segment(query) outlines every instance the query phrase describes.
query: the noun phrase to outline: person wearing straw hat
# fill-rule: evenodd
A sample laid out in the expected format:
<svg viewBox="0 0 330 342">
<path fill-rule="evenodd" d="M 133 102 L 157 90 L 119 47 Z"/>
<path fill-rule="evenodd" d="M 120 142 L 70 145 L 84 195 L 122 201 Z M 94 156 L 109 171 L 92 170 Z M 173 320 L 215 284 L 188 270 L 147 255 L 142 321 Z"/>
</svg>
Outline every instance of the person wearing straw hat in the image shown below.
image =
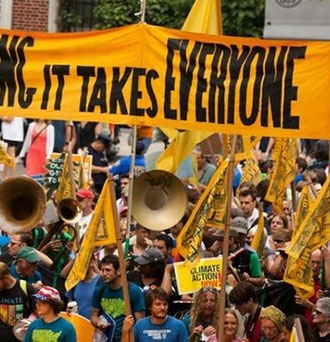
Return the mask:
<svg viewBox="0 0 330 342">
<path fill-rule="evenodd" d="M 36 301 L 36 312 L 40 318 L 32 322 L 28 327 L 27 333 L 24 338 L 24 342 L 48 341 L 67 342 L 76 342 L 77 340 L 76 333 L 74 327 L 70 322 L 59 316 L 60 311 L 64 308 L 64 304 L 57 289 L 49 286 L 45 286 L 32 296 Z"/>
</svg>

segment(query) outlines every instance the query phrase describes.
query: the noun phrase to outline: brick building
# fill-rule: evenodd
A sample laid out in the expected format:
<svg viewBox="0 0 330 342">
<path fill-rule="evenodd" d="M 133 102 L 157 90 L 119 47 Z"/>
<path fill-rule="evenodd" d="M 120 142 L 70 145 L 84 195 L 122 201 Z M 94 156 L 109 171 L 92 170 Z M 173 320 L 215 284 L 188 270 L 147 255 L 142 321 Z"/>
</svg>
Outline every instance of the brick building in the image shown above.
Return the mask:
<svg viewBox="0 0 330 342">
<path fill-rule="evenodd" d="M 60 10 L 60 6 L 63 0 L 0 0 L 0 28 L 30 31 L 53 32 L 58 32 L 58 21 Z M 96 0 L 69 0 L 70 7 L 74 15 L 78 16 L 81 20 L 80 25 L 75 27 L 70 27 L 70 31 L 83 31 L 90 30 L 93 26 L 93 8 L 96 4 Z"/>
<path fill-rule="evenodd" d="M 10 29 L 30 31 L 53 32 L 57 32 L 57 17 L 59 2 L 59 0 L 0 0 L 0 27 Z"/>
</svg>

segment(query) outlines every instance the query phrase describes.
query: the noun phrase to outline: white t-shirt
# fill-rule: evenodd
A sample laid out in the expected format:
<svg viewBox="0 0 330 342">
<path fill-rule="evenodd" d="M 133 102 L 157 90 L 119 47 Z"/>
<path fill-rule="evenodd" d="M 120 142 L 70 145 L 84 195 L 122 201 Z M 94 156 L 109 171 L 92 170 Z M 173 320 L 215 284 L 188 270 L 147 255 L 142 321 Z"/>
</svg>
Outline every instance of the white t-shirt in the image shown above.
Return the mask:
<svg viewBox="0 0 330 342">
<path fill-rule="evenodd" d="M 5 140 L 17 141 L 22 142 L 24 138 L 24 131 L 23 118 L 19 117 L 14 117 L 12 121 L 10 122 L 2 122 L 2 138 Z"/>
</svg>

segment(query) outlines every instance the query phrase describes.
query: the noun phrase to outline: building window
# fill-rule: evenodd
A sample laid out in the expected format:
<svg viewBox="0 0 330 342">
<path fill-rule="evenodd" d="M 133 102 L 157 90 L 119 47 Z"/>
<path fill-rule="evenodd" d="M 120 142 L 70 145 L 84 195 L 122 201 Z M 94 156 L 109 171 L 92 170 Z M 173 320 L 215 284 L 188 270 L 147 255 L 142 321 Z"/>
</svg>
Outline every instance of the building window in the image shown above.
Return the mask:
<svg viewBox="0 0 330 342">
<path fill-rule="evenodd" d="M 94 21 L 93 10 L 96 4 L 97 0 L 67 0 L 62 2 L 61 15 L 62 27 L 64 31 L 76 32 L 83 31 L 89 31 L 93 29 L 95 23 Z"/>
</svg>

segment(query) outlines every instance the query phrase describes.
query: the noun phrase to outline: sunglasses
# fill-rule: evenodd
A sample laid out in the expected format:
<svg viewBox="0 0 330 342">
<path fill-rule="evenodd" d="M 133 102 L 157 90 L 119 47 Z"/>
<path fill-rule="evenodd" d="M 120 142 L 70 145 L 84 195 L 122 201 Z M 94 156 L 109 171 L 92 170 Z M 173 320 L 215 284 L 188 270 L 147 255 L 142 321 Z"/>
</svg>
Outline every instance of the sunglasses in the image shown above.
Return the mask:
<svg viewBox="0 0 330 342">
<path fill-rule="evenodd" d="M 277 240 L 274 240 L 275 243 L 282 243 L 286 241 L 275 239 Z"/>
<path fill-rule="evenodd" d="M 208 287 L 203 287 L 202 290 L 203 293 L 209 292 L 214 293 L 216 294 L 218 291 L 216 288 Z"/>
<path fill-rule="evenodd" d="M 318 315 L 323 315 L 323 312 L 317 309 L 314 309 L 313 312 Z"/>
</svg>

